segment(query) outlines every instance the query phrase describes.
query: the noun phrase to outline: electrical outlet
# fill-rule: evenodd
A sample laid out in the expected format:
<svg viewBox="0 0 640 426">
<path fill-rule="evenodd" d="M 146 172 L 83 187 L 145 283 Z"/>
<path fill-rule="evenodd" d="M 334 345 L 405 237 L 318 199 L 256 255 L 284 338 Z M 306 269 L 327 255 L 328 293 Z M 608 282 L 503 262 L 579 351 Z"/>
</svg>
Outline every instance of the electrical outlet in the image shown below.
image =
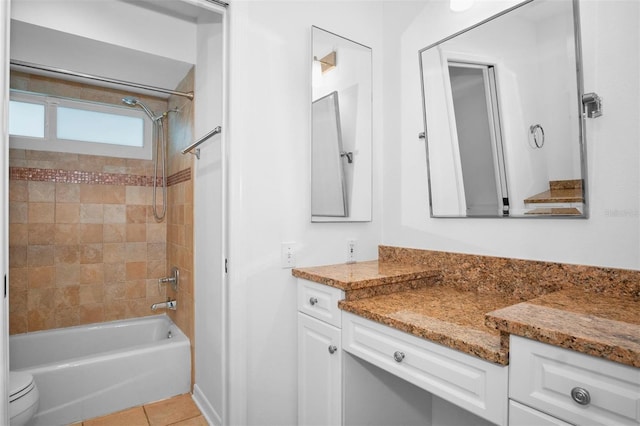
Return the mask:
<svg viewBox="0 0 640 426">
<path fill-rule="evenodd" d="M 356 262 L 357 252 L 357 241 L 355 240 L 348 240 L 347 243 L 347 259 L 346 263 L 354 263 Z"/>
<path fill-rule="evenodd" d="M 296 262 L 295 243 L 293 242 L 283 242 L 281 245 L 281 268 L 291 268 L 295 267 Z"/>
</svg>

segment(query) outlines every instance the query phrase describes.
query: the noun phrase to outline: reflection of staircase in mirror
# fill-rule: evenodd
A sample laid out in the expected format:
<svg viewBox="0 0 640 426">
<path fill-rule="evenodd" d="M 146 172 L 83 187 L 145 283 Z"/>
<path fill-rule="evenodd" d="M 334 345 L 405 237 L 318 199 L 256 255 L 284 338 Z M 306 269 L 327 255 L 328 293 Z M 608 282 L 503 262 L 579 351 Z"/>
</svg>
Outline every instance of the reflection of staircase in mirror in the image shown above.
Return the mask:
<svg viewBox="0 0 640 426">
<path fill-rule="evenodd" d="M 583 214 L 583 205 L 584 201 L 582 184 L 582 180 L 577 179 L 575 180 L 561 180 L 549 182 L 549 190 L 540 193 L 527 198 L 524 201 L 526 209 L 532 209 L 524 213 L 528 215 L 579 216 Z"/>
</svg>

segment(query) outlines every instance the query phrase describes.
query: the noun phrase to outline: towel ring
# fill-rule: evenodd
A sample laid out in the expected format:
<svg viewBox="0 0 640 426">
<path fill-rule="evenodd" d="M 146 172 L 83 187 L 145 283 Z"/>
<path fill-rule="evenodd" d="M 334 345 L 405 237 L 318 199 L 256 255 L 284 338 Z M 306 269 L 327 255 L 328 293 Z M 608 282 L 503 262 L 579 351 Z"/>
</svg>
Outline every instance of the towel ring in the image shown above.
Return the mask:
<svg viewBox="0 0 640 426">
<path fill-rule="evenodd" d="M 536 125 L 531 125 L 529 129 L 532 137 L 533 143 L 536 146 L 534 147 L 539 149 L 543 147 L 544 145 L 545 140 L 545 136 L 543 127 L 539 124 L 534 124 Z"/>
</svg>

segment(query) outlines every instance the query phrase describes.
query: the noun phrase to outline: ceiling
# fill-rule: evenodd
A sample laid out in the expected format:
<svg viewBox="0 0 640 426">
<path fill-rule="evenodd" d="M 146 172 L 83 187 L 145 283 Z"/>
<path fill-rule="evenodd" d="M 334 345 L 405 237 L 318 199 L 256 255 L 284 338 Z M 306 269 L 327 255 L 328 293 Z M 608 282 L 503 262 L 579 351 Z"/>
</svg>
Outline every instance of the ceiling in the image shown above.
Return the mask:
<svg viewBox="0 0 640 426">
<path fill-rule="evenodd" d="M 11 20 L 11 59 L 88 74 L 168 89 L 174 90 L 194 64 L 81 36 L 17 20 Z M 166 98 L 169 95 L 131 88 L 131 92 L 149 94 Z M 13 66 L 15 70 L 39 74 L 54 74 Z M 82 79 L 55 74 L 55 77 L 78 81 Z M 113 86 L 112 84 L 91 82 L 92 85 Z M 182 15 L 191 8 L 183 9 Z"/>
</svg>

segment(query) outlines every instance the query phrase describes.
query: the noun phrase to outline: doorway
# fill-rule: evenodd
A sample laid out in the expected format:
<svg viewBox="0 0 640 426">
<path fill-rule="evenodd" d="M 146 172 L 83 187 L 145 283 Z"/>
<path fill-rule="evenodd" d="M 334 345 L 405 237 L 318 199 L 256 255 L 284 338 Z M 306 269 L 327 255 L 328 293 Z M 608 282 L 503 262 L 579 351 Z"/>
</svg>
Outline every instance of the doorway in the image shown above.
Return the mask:
<svg viewBox="0 0 640 426">
<path fill-rule="evenodd" d="M 497 213 L 504 216 L 509 215 L 509 205 L 503 144 L 498 101 L 498 92 L 495 66 L 482 64 L 463 62 L 449 62 L 448 65 L 458 145 L 463 181 L 467 216 L 493 216 Z"/>
</svg>

